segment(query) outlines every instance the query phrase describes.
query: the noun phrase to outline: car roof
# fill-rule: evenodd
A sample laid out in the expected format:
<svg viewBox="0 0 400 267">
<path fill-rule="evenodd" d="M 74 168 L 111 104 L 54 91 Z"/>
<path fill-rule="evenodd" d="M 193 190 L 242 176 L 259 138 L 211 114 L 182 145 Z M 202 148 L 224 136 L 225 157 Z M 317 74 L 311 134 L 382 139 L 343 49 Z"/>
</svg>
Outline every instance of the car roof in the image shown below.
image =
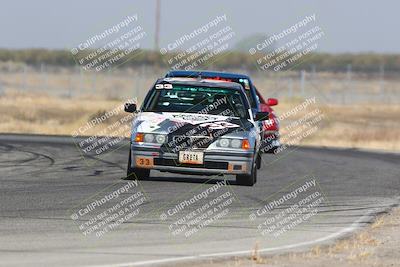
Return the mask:
<svg viewBox="0 0 400 267">
<path fill-rule="evenodd" d="M 157 84 L 169 83 L 174 84 L 191 85 L 196 86 L 215 87 L 227 89 L 231 89 L 244 91 L 243 87 L 240 84 L 233 82 L 217 80 L 205 79 L 192 78 L 182 77 L 167 77 L 165 78 L 161 78 L 156 81 L 156 85 Z"/>
<path fill-rule="evenodd" d="M 244 74 L 235 73 L 223 72 L 215 71 L 195 70 L 188 71 L 182 70 L 170 70 L 166 75 L 166 77 L 200 77 L 198 76 L 214 77 L 237 79 L 246 79 L 250 80 L 249 76 L 248 76 Z"/>
</svg>

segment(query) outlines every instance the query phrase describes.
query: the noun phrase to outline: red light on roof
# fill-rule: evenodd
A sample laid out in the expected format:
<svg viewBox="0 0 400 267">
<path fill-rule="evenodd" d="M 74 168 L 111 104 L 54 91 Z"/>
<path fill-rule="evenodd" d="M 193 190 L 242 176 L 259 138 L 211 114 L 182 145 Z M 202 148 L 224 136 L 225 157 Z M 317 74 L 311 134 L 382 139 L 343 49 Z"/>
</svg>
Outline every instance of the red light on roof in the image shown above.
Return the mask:
<svg viewBox="0 0 400 267">
<path fill-rule="evenodd" d="M 216 77 L 204 77 L 202 78 L 213 80 L 230 81 L 229 82 L 233 81 L 230 79 L 222 78 L 218 76 Z"/>
</svg>

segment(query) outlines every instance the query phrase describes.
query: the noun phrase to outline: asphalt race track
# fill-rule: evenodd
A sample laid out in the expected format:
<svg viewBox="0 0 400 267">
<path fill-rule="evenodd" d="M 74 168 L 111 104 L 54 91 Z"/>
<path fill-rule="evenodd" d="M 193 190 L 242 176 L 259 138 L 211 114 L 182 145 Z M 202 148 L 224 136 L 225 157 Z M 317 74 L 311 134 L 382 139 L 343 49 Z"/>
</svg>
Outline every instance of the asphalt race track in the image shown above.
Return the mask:
<svg viewBox="0 0 400 267">
<path fill-rule="evenodd" d="M 99 157 L 91 155 L 83 156 L 71 138 L 64 137 L 0 134 L 0 266 L 131 266 L 153 264 L 173 264 L 178 261 L 193 261 L 216 257 L 248 255 L 256 244 L 265 253 L 299 250 L 318 244 L 330 242 L 370 223 L 374 216 L 399 203 L 400 187 L 400 155 L 322 148 L 290 148 L 278 155 L 263 155 L 263 167 L 258 171 L 258 183 L 253 187 L 236 186 L 233 181 L 204 198 L 180 208 L 173 216 L 167 212 L 172 209 L 210 188 L 220 186 L 224 177 L 201 177 L 152 172 L 150 179 L 133 185 L 133 181 L 121 180 L 126 171 L 128 144 L 125 139 L 119 148 Z M 275 232 L 261 233 L 261 225 L 266 218 L 280 218 L 275 216 L 290 206 L 291 202 L 311 195 L 313 189 L 323 200 L 317 204 L 318 213 L 300 213 L 304 220 L 275 236 Z M 176 232 L 178 220 L 196 210 L 196 216 L 203 212 L 202 207 L 215 197 L 220 197 L 216 203 L 225 205 L 220 214 L 192 234 L 185 236 L 186 231 Z M 313 180 L 317 181 L 315 185 L 294 196 L 264 217 L 259 209 Z M 131 215 L 119 225 L 115 217 L 101 227 L 111 229 L 101 234 L 87 230 L 100 221 L 110 217 L 113 211 Z M 132 187 L 103 203 L 99 200 L 125 186 Z M 96 201 L 98 207 L 87 211 L 87 205 Z M 123 207 L 115 205 L 132 196 L 132 202 L 125 201 Z M 297 212 L 293 209 L 281 219 Z M 144 197 L 144 203 L 136 202 Z M 126 208 L 135 202 L 131 209 Z"/>
</svg>

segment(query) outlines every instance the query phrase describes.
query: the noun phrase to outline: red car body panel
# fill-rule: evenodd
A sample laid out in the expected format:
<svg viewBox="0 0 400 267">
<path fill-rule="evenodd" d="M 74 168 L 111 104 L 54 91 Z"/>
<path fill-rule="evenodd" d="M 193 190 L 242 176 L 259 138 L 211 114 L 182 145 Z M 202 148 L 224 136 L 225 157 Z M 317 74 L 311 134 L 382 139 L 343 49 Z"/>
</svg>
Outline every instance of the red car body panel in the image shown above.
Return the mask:
<svg viewBox="0 0 400 267">
<path fill-rule="evenodd" d="M 267 103 L 267 102 L 258 90 L 256 88 L 256 91 L 260 101 L 260 111 L 265 112 L 269 112 L 269 121 L 263 121 L 263 130 L 265 134 L 269 134 L 270 131 L 279 131 L 279 123 L 277 118 L 275 114 L 273 109 Z"/>
</svg>

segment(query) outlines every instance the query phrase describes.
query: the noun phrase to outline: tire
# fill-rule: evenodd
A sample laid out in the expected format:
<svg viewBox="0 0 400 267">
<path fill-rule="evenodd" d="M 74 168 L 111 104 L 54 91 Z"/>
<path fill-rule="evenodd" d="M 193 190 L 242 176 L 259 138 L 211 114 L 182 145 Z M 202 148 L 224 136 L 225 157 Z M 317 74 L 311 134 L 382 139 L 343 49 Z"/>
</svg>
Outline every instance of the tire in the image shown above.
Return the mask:
<svg viewBox="0 0 400 267">
<path fill-rule="evenodd" d="M 129 152 L 128 164 L 127 169 L 127 174 L 125 180 L 135 180 L 135 179 L 139 180 L 143 180 L 149 178 L 150 174 L 150 169 L 132 168 L 131 165 L 131 153 Z"/>
<path fill-rule="evenodd" d="M 258 170 L 259 168 L 260 170 L 262 161 L 261 157 L 261 153 L 258 153 L 257 155 L 257 159 L 256 166 Z"/>
<path fill-rule="evenodd" d="M 252 166 L 252 170 L 250 175 L 245 174 L 243 175 L 237 175 L 236 178 L 236 184 L 244 186 L 252 186 L 256 183 L 257 179 L 257 168 L 256 163 L 257 159 L 254 159 L 254 162 Z"/>
</svg>

